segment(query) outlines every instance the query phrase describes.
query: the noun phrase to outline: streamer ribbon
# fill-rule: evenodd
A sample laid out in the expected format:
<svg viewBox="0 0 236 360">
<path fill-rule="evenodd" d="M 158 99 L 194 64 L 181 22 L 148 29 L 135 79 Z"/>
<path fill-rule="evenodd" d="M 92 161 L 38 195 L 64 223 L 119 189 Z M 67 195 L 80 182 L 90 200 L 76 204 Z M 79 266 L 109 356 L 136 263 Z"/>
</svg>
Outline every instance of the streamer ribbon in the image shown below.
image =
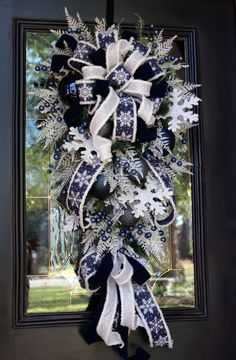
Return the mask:
<svg viewBox="0 0 236 360">
<path fill-rule="evenodd" d="M 97 177 L 103 169 L 103 164 L 96 158 L 94 158 L 94 162 L 91 164 L 86 163 L 88 162 L 83 161 L 80 163 L 75 171 L 71 180 L 69 186 L 67 193 L 66 206 L 70 209 L 72 213 L 79 215 L 81 229 L 85 228 L 84 222 L 83 211 L 84 204 L 88 193 Z"/>
<path fill-rule="evenodd" d="M 165 346 L 172 347 L 172 342 L 168 328 L 161 311 L 149 287 L 145 282 L 150 278 L 150 275 L 144 266 L 137 260 L 127 254 L 122 250 L 114 256 L 109 253 L 104 253 L 99 261 L 97 261 L 98 256 L 96 252 L 92 251 L 83 257 L 80 263 L 79 270 L 80 281 L 82 286 L 93 293 L 99 290 L 101 297 L 100 303 L 95 313 L 93 321 L 87 329 L 82 331 L 82 335 L 89 344 L 101 338 L 109 346 L 115 346 L 124 359 L 128 359 L 127 349 L 128 337 L 128 333 L 125 329 L 134 330 L 139 326 L 144 327 L 148 335 L 149 341 L 151 346 Z"/>
</svg>

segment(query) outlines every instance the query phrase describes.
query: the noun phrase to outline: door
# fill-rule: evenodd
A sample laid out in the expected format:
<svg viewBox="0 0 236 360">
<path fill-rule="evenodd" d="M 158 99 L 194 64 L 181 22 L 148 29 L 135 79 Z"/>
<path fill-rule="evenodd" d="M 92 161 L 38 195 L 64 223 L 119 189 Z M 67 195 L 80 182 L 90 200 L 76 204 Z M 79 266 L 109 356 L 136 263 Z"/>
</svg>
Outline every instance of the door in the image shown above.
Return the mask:
<svg viewBox="0 0 236 360">
<path fill-rule="evenodd" d="M 235 15 L 234 2 L 229 0 L 209 1 L 158 1 L 122 0 L 111 2 L 86 0 L 79 2 L 72 0 L 67 5 L 70 13 L 75 14 L 77 10 L 85 21 L 92 22 L 96 16 L 107 16 L 117 22 L 124 18 L 124 27 L 132 28 L 137 18 L 133 13 L 137 13 L 149 24 L 155 24 L 166 29 L 165 36 L 178 34 L 179 38 L 175 45 L 175 50 L 190 63 L 190 69 L 180 75 L 189 80 L 203 84 L 200 93 L 203 102 L 200 112 L 200 126 L 189 134 L 189 146 L 186 151 L 194 162 L 194 175 L 188 188 L 180 190 L 180 201 L 185 190 L 191 194 L 188 203 L 188 217 L 171 229 L 169 234 L 171 246 L 170 256 L 171 266 L 163 267 L 154 266 L 157 277 L 156 293 L 163 307 L 174 341 L 174 349 L 149 349 L 152 359 L 174 360 L 225 359 L 230 360 L 234 358 L 233 343 L 236 333 L 234 304 L 236 299 L 234 259 L 236 255 L 234 238 L 236 223 L 235 218 L 236 210 L 235 201 L 236 165 L 234 157 L 234 141 L 236 128 L 234 116 L 236 110 L 235 93 Z M 28 184 L 34 189 L 34 175 L 41 186 L 45 179 L 41 178 L 44 159 L 31 152 L 31 143 L 34 133 L 33 125 L 37 120 L 29 110 L 26 95 L 31 77 L 32 63 L 54 39 L 48 32 L 50 28 L 65 27 L 64 16 L 64 2 L 51 0 L 36 2 L 25 0 L 7 0 L 0 3 L 1 29 L 1 129 L 0 133 L 1 161 L 1 223 L 0 282 L 1 286 L 0 307 L 0 354 L 2 360 L 26 360 L 95 359 L 99 356 L 104 359 L 119 358 L 117 354 L 100 342 L 88 346 L 80 336 L 78 329 L 89 321 L 92 313 L 85 311 L 88 298 L 74 283 L 71 273 L 76 260 L 72 250 L 57 244 L 56 261 L 52 262 L 53 247 L 51 225 L 53 215 L 58 216 L 58 210 L 43 186 L 32 194 Z M 130 335 L 130 355 L 138 345 L 148 349 L 147 338 L 141 330 Z M 70 301 L 60 299 L 66 291 Z M 52 267 L 48 270 L 48 255 Z M 27 252 L 31 260 L 29 267 Z M 68 292 L 68 281 L 72 281 Z M 75 245 L 72 238 L 70 244 Z"/>
</svg>

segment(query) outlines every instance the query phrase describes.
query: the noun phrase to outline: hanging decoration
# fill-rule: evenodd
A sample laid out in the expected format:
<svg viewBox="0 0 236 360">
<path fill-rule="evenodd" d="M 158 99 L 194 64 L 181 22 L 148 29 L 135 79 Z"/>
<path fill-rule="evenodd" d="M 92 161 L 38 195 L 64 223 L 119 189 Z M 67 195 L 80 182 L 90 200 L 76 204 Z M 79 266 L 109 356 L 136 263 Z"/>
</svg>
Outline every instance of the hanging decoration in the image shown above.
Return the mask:
<svg viewBox="0 0 236 360">
<path fill-rule="evenodd" d="M 178 70 L 186 66 L 181 59 L 170 54 L 175 37 L 165 39 L 162 32 L 151 24 L 148 36 L 142 30 L 142 21 L 138 21 L 138 33 L 121 30 L 119 26 L 113 25 L 107 28 L 105 20 L 96 18 L 93 31 L 82 21 L 79 15 L 75 19 L 64 9 L 68 25 L 67 30 L 52 30 L 59 37 L 54 45 L 52 58 L 36 66 L 36 70 L 48 73 L 44 88 L 36 89 L 33 94 L 40 99 L 37 109 L 46 119 L 38 124 L 40 131 L 38 141 L 44 142 L 45 148 L 54 149 L 55 169 L 55 183 L 52 190 L 62 201 L 68 213 L 64 231 L 77 231 L 83 247 L 83 255 L 77 268 L 80 285 L 92 293 L 92 298 L 98 299 L 93 322 L 81 332 L 87 342 L 91 343 L 101 338 L 109 346 L 114 346 L 123 358 L 128 359 L 128 332 L 140 326 L 146 330 L 151 346 L 163 346 L 172 347 L 172 340 L 165 320 L 148 284 L 150 277 L 148 270 L 150 257 L 161 259 L 166 236 L 165 229 L 175 220 L 176 210 L 173 183 L 176 174 L 189 172 L 190 163 L 174 155 L 175 142 L 184 142 L 184 133 L 198 122 L 198 116 L 194 111 L 200 100 L 193 91 L 198 86 L 183 82 L 177 75 Z M 147 358 L 145 351 L 139 348 L 134 358 Z"/>
</svg>

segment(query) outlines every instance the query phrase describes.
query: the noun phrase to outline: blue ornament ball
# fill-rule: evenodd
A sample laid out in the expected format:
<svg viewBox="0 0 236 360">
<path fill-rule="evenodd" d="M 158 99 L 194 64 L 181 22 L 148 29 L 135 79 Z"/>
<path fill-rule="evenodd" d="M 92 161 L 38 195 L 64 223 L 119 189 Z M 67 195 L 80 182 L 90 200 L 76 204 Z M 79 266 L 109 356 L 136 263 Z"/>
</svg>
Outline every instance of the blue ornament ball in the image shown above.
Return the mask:
<svg viewBox="0 0 236 360">
<path fill-rule="evenodd" d="M 69 74 L 63 78 L 59 84 L 58 89 L 60 98 L 63 103 L 70 106 L 78 102 L 79 98 L 78 88 L 76 82 L 76 81 L 78 78 L 79 77 L 73 74 Z"/>
<path fill-rule="evenodd" d="M 141 166 L 141 173 L 135 169 L 131 169 L 130 174 L 129 172 L 129 177 L 132 181 L 136 182 L 141 181 L 145 179 L 149 170 L 149 168 L 146 161 L 144 159 L 140 158 Z"/>
<path fill-rule="evenodd" d="M 129 205 L 128 204 L 126 208 L 124 208 L 124 214 L 119 218 L 119 222 L 120 222 L 122 226 L 127 227 L 134 226 L 139 220 L 139 218 L 137 218 L 134 216 L 132 207 Z"/>
<path fill-rule="evenodd" d="M 94 197 L 98 199 L 103 200 L 109 196 L 110 194 L 110 187 L 108 183 L 106 182 L 105 184 L 105 179 L 104 175 L 98 175 L 97 179 L 93 185 L 91 189 L 90 194 Z"/>
</svg>

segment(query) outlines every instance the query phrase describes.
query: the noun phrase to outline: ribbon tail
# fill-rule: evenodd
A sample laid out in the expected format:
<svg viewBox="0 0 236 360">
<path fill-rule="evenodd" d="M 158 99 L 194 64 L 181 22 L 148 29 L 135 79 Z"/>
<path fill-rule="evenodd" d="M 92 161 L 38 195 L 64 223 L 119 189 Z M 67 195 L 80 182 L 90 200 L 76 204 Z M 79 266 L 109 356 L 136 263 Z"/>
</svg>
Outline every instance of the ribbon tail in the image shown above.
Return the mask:
<svg viewBox="0 0 236 360">
<path fill-rule="evenodd" d="M 104 287 L 100 289 L 100 295 L 96 294 L 96 293 L 91 296 L 89 304 L 86 310 L 87 311 L 93 311 L 93 317 L 91 321 L 88 325 L 88 326 L 80 328 L 80 333 L 81 335 L 88 345 L 101 340 L 101 339 L 97 333 L 96 328 L 103 309 L 106 297 L 106 287 Z M 100 298 L 95 300 L 95 296 L 96 298 Z"/>
<path fill-rule="evenodd" d="M 113 325 L 115 330 L 119 333 L 124 343 L 124 346 L 122 347 L 118 346 L 114 346 L 114 349 L 123 359 L 128 360 L 128 341 L 129 331 L 128 327 L 121 325 L 121 300 L 119 291 L 117 289 L 118 300 L 118 304 L 116 314 L 115 316 L 116 320 Z"/>
<path fill-rule="evenodd" d="M 111 141 L 98 135 L 99 131 L 105 123 L 106 123 L 116 110 L 119 104 L 119 97 L 114 90 L 110 86 L 108 95 L 106 98 L 95 112 L 90 124 L 90 131 L 92 135 L 94 145 L 98 150 L 101 154 L 101 158 L 103 162 L 107 162 L 111 161 Z"/>
<path fill-rule="evenodd" d="M 148 285 L 144 285 L 140 286 L 136 285 L 135 294 L 136 308 L 138 313 L 141 318 L 148 336 L 151 347 L 156 346 L 167 346 L 172 349 L 173 345 L 173 341 L 161 310 L 153 294 Z"/>
<path fill-rule="evenodd" d="M 149 126 L 153 125 L 155 122 L 155 118 L 153 115 L 154 103 L 150 100 L 144 96 L 143 95 L 142 100 L 138 112 L 138 116 L 145 121 L 146 125 Z"/>
<path fill-rule="evenodd" d="M 110 162 L 112 158 L 111 148 L 112 144 L 111 140 L 107 139 L 98 135 L 94 138 L 93 143 L 93 144 L 96 150 L 99 152 L 101 161 L 104 163 Z"/>
<path fill-rule="evenodd" d="M 107 291 L 105 303 L 99 320 L 97 326 L 96 330 L 98 335 L 102 338 L 105 343 L 109 346 L 119 345 L 120 347 L 124 347 L 124 343 L 119 333 L 113 330 L 113 325 L 115 317 L 118 301 L 116 285 L 115 281 L 110 276 L 107 281 Z"/>
<path fill-rule="evenodd" d="M 68 208 L 73 212 L 79 216 L 80 224 L 81 228 L 84 229 L 84 221 L 83 216 L 84 204 L 88 194 L 93 184 L 103 169 L 104 165 L 98 162 L 98 164 L 94 166 L 89 164 L 84 161 L 78 165 L 75 171 L 70 182 L 68 189 L 66 203 Z M 79 191 L 78 189 L 79 186 Z"/>
</svg>

